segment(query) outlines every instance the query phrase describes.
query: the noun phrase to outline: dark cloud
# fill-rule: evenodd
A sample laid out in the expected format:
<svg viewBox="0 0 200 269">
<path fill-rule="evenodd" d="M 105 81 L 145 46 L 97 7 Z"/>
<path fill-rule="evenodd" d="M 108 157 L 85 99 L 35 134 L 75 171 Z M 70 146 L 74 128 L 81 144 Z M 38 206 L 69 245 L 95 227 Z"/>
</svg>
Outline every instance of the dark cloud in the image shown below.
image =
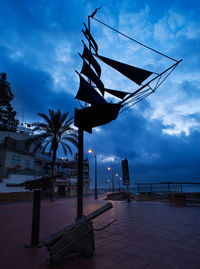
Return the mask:
<svg viewBox="0 0 200 269">
<path fill-rule="evenodd" d="M 76 102 L 72 95 L 71 95 L 63 89 L 60 89 L 56 92 L 54 88 L 54 83 L 51 76 L 48 73 L 41 70 L 36 70 L 20 62 L 12 60 L 6 57 L 8 51 L 5 47 L 0 49 L 1 60 L 0 67 L 2 71 L 7 73 L 8 80 L 11 84 L 12 91 L 15 96 L 13 103 L 14 108 L 18 111 L 18 115 L 22 120 L 22 113 L 20 116 L 20 112 L 24 109 L 25 116 L 25 120 L 28 119 L 32 121 L 36 119 L 38 112 L 42 112 L 46 113 L 50 109 L 56 109 L 60 108 L 64 112 L 69 111 L 72 116 Z M 1 66 L 3 61 L 3 67 Z"/>
<path fill-rule="evenodd" d="M 200 141 L 200 133 L 197 131 L 192 131 L 190 136 L 173 136 L 162 133 L 163 125 L 158 121 L 148 121 L 144 118 L 136 113 L 133 116 L 129 111 L 129 114 L 118 118 L 115 122 L 102 128 L 102 132 L 96 133 L 95 132 L 87 138 L 85 145 L 86 149 L 91 148 L 95 148 L 96 154 L 98 155 L 104 154 L 108 156 L 112 154 L 118 157 L 116 161 L 99 164 L 99 180 L 104 184 L 106 178 L 111 178 L 111 174 L 106 167 L 111 166 L 116 173 L 121 173 L 121 160 L 125 158 L 129 160 L 130 177 L 132 182 L 148 182 L 153 181 L 157 182 L 161 181 L 178 180 L 198 180 L 200 160 L 199 162 L 200 149 L 199 145 Z M 92 167 L 91 174 L 94 172 Z M 117 177 L 115 180 L 117 185 Z"/>
</svg>

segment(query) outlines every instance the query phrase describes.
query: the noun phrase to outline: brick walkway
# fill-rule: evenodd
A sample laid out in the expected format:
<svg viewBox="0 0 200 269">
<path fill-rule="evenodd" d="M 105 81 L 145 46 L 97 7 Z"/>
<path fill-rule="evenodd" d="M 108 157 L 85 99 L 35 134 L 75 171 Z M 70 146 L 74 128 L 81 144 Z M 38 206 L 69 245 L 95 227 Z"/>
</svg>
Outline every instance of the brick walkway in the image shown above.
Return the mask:
<svg viewBox="0 0 200 269">
<path fill-rule="evenodd" d="M 179 206 L 164 204 L 157 202 L 152 203 L 138 202 L 113 202 L 114 208 L 108 211 L 103 215 L 94 220 L 94 228 L 100 228 L 117 217 L 117 221 L 103 231 L 99 232 L 95 232 L 95 240 L 96 250 L 94 254 L 91 258 L 78 258 L 72 259 L 61 265 L 59 268 L 105 269 L 133 268 L 137 269 L 144 268 L 154 269 L 177 268 L 191 269 L 200 268 L 200 205 L 186 206 Z M 30 243 L 32 208 L 32 202 L 24 202 L 10 204 L 0 205 L 0 238 L 1 242 L 0 257 L 0 268 L 5 269 L 21 269 L 28 268 L 32 269 L 45 268 L 50 268 L 45 263 L 49 256 L 46 247 L 40 248 L 25 249 L 24 245 Z M 65 200 L 58 200 L 54 203 L 43 201 L 41 207 L 41 219 L 40 238 L 42 239 L 72 223 L 76 214 L 76 199 L 72 198 Z M 102 200 L 94 201 L 93 197 L 84 197 L 84 214 L 86 215 L 105 204 L 107 202 Z"/>
</svg>

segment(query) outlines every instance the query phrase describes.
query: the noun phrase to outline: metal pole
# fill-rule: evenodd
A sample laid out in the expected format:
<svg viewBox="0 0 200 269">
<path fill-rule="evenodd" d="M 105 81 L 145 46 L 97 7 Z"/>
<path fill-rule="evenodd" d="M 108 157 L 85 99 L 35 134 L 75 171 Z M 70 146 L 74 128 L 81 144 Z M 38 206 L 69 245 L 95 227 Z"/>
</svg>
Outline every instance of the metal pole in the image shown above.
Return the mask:
<svg viewBox="0 0 200 269">
<path fill-rule="evenodd" d="M 152 194 L 152 185 L 150 183 L 150 191 Z"/>
<path fill-rule="evenodd" d="M 181 192 L 183 192 L 182 183 L 180 184 L 181 186 Z"/>
<path fill-rule="evenodd" d="M 78 167 L 77 186 L 77 220 L 83 217 L 83 138 L 84 134 L 83 130 L 79 127 L 78 132 Z M 88 15 L 88 27 L 90 33 L 90 18 Z M 89 50 L 91 51 L 90 41 L 89 44 Z M 87 106 L 87 103 L 84 105 Z M 91 85 L 91 80 L 90 83 Z"/>
<path fill-rule="evenodd" d="M 82 129 L 80 127 L 78 130 L 78 169 L 77 186 L 77 220 L 81 218 L 82 218 L 83 214 L 83 172 L 83 137 L 84 133 Z"/>
<path fill-rule="evenodd" d="M 170 192 L 170 186 L 168 182 L 168 192 Z"/>
<path fill-rule="evenodd" d="M 128 202 L 132 201 L 130 199 L 129 186 L 128 184 L 127 187 L 127 202 Z"/>
<path fill-rule="evenodd" d="M 95 200 L 99 199 L 98 198 L 97 182 L 97 159 L 95 154 L 94 151 L 93 151 L 95 159 Z"/>
<path fill-rule="evenodd" d="M 40 220 L 40 213 L 41 195 L 41 190 L 34 190 L 33 195 L 33 205 L 32 222 L 32 227 L 31 242 L 31 246 L 37 246 L 39 243 L 39 238 Z"/>
<path fill-rule="evenodd" d="M 112 172 L 112 192 L 114 192 L 114 174 L 112 169 L 111 168 Z"/>
</svg>

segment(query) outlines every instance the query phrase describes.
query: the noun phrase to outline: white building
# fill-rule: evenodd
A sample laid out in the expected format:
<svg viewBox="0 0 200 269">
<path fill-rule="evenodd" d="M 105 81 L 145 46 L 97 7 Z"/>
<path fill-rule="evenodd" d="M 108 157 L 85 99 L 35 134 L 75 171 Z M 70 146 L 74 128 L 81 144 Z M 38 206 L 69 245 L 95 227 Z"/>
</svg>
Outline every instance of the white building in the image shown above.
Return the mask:
<svg viewBox="0 0 200 269">
<path fill-rule="evenodd" d="M 34 145 L 27 144 L 27 140 L 31 138 L 30 134 L 22 132 L 16 132 L 0 131 L 0 182 L 2 179 L 6 179 L 6 182 L 16 183 L 20 183 L 28 179 L 44 176 L 51 176 L 51 163 L 52 159 L 51 154 L 48 153 L 42 154 L 40 150 L 33 154 Z M 76 188 L 77 182 L 77 176 L 78 160 L 76 154 L 74 160 L 63 159 L 57 159 L 56 166 L 56 173 L 63 173 L 63 179 L 65 179 L 72 188 Z M 83 169 L 83 175 L 84 191 L 88 192 L 89 188 L 89 164 L 88 160 L 84 160 Z M 58 184 L 59 186 L 59 179 Z"/>
<path fill-rule="evenodd" d="M 16 174 L 16 173 L 21 171 L 22 174 L 27 174 L 29 175 L 34 174 L 35 164 L 35 159 L 33 154 L 25 142 L 30 138 L 30 136 L 24 133 L 9 132 L 5 131 L 0 131 L 0 178 L 7 178 L 11 174 Z"/>
</svg>

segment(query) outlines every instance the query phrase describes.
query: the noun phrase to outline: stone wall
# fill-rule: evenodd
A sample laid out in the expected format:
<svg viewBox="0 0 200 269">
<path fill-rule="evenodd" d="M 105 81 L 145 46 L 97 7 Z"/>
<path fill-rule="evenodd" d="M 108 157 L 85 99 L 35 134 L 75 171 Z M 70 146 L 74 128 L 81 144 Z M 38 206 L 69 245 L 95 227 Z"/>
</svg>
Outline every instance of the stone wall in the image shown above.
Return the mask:
<svg viewBox="0 0 200 269">
<path fill-rule="evenodd" d="M 164 197 L 160 194 L 150 193 L 141 193 L 139 194 L 135 194 L 133 195 L 133 199 L 136 201 L 147 201 L 162 200 L 163 198 Z"/>
<path fill-rule="evenodd" d="M 0 193 L 0 203 L 9 202 L 14 202 L 25 201 L 32 200 L 33 198 L 33 192 L 11 192 L 9 193 Z"/>
<path fill-rule="evenodd" d="M 121 191 L 123 192 L 113 192 L 107 193 L 107 198 L 105 199 L 110 200 L 123 200 L 127 197 L 125 192 Z"/>
</svg>

